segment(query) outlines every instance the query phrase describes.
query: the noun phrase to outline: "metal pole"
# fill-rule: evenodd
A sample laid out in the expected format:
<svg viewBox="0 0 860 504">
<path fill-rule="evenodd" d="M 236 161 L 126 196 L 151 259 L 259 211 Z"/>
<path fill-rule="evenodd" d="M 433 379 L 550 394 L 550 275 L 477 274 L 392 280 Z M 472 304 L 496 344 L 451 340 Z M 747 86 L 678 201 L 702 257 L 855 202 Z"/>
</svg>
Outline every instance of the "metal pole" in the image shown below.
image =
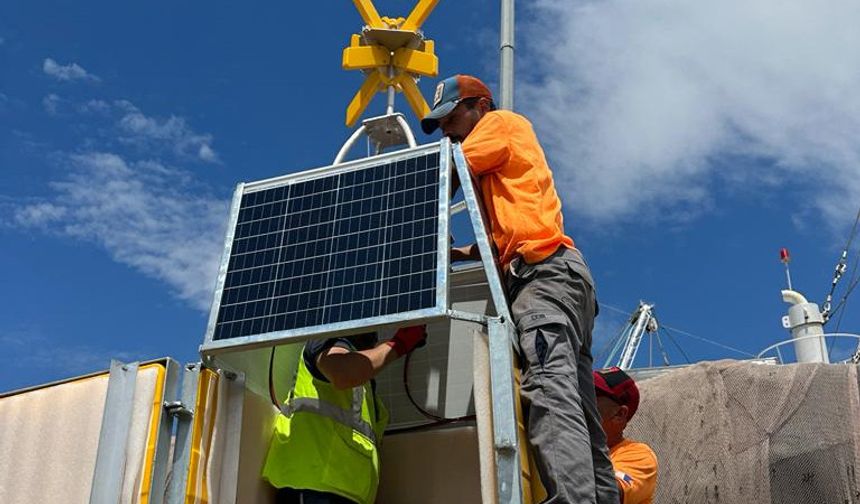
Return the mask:
<svg viewBox="0 0 860 504">
<path fill-rule="evenodd" d="M 624 370 L 630 369 L 634 361 L 640 345 L 642 336 L 647 329 L 650 320 L 652 316 L 651 312 L 652 306 L 645 303 L 640 303 L 639 312 L 634 324 L 619 361 L 618 367 Z"/>
<path fill-rule="evenodd" d="M 515 10 L 514 0 L 501 0 L 501 7 L 500 52 L 500 100 L 499 105 L 501 109 L 513 110 L 514 86 L 514 15 Z"/>
<path fill-rule="evenodd" d="M 107 389 L 89 503 L 94 504 L 110 504 L 120 502 L 125 472 L 127 449 L 133 414 L 137 375 L 139 367 L 138 363 L 125 364 L 112 359 Z"/>
<path fill-rule="evenodd" d="M 386 115 L 391 115 L 394 113 L 395 91 L 395 87 L 390 84 L 387 89 L 387 102 Z M 389 65 L 388 72 L 388 77 L 393 80 L 394 74 L 394 67 Z"/>
</svg>

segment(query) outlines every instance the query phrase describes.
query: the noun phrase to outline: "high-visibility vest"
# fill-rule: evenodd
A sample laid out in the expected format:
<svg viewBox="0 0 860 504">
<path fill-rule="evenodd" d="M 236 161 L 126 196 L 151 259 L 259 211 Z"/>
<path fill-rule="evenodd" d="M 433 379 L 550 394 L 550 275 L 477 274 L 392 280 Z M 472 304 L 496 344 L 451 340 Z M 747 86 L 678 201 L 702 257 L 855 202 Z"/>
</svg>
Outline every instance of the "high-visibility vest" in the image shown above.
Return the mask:
<svg viewBox="0 0 860 504">
<path fill-rule="evenodd" d="M 282 413 L 276 419 L 273 435 L 262 476 L 277 488 L 306 489 L 337 494 L 361 504 L 374 504 L 379 480 L 379 457 L 377 447 L 388 421 L 388 413 L 381 401 L 374 394 L 370 384 L 340 391 L 327 382 L 314 378 L 300 356 L 294 388 L 282 407 Z"/>
</svg>

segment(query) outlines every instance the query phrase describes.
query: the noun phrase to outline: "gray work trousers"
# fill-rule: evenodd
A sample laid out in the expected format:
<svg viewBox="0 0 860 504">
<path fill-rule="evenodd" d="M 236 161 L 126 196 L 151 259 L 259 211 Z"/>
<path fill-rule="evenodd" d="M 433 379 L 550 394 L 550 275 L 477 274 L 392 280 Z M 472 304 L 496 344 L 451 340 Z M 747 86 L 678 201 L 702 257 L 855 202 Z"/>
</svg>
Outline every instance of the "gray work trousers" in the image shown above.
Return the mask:
<svg viewBox="0 0 860 504">
<path fill-rule="evenodd" d="M 505 274 L 505 284 L 511 305 L 512 316 L 517 326 L 522 356 L 522 388 L 529 441 L 534 449 L 538 472 L 548 495 L 543 504 L 617 504 L 619 500 L 615 478 L 597 408 L 593 383 L 591 346 L 596 304 L 593 282 L 589 269 L 579 251 L 561 247 L 557 252 L 540 263 L 529 264 L 516 257 Z"/>
</svg>

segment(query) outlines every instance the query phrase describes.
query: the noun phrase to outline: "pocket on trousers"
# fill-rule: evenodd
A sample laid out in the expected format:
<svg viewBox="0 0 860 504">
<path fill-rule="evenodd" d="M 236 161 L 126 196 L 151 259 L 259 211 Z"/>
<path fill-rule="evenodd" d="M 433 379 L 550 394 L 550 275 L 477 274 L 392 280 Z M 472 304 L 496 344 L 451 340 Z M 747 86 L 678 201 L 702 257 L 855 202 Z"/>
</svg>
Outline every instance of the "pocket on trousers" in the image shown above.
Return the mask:
<svg viewBox="0 0 860 504">
<path fill-rule="evenodd" d="M 555 313 L 534 312 L 525 314 L 518 323 L 519 340 L 521 349 L 524 355 L 526 372 L 536 372 L 569 373 L 572 348 L 567 337 L 567 318 L 562 315 Z"/>
</svg>

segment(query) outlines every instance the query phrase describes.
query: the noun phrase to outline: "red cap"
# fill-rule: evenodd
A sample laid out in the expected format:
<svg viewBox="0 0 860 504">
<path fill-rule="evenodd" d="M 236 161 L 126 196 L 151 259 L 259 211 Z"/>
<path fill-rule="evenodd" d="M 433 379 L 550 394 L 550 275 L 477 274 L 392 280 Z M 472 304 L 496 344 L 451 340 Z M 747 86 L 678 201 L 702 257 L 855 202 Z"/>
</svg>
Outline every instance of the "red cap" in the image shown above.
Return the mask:
<svg viewBox="0 0 860 504">
<path fill-rule="evenodd" d="M 781 248 L 780 253 L 780 259 L 783 263 L 787 263 L 786 264 L 790 262 L 790 254 L 788 249 L 786 248 Z"/>
<path fill-rule="evenodd" d="M 640 398 L 638 388 L 634 380 L 622 370 L 616 366 L 611 368 L 593 371 L 594 384 L 597 395 L 603 395 L 628 408 L 628 420 L 632 418 L 638 409 Z"/>
</svg>

